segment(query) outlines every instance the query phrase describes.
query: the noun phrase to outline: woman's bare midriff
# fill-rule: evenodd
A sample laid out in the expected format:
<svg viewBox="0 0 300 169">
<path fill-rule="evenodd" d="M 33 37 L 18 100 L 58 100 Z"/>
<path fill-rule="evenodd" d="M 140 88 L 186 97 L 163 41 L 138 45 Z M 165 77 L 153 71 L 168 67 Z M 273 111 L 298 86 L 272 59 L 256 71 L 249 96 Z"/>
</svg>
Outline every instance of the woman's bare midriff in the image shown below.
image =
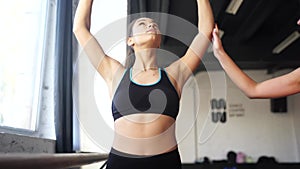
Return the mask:
<svg viewBox="0 0 300 169">
<path fill-rule="evenodd" d="M 155 155 L 160 154 L 171 151 L 177 148 L 177 144 L 175 134 L 175 122 L 174 118 L 165 115 L 157 114 L 144 114 L 134 114 L 122 117 L 115 121 L 114 128 L 115 126 L 115 135 L 113 144 L 113 148 L 119 151 L 130 154 L 139 155 Z"/>
</svg>

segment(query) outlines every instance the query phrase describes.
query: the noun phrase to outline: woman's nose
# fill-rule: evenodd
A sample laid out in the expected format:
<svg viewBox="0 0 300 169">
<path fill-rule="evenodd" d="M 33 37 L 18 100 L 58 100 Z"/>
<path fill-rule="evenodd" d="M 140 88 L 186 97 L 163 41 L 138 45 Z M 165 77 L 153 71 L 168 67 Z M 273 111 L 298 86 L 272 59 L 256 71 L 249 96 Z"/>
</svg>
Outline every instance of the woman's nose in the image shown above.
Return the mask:
<svg viewBox="0 0 300 169">
<path fill-rule="evenodd" d="M 153 23 L 149 23 L 148 26 L 148 28 L 152 28 L 151 27 L 153 28 Z"/>
</svg>

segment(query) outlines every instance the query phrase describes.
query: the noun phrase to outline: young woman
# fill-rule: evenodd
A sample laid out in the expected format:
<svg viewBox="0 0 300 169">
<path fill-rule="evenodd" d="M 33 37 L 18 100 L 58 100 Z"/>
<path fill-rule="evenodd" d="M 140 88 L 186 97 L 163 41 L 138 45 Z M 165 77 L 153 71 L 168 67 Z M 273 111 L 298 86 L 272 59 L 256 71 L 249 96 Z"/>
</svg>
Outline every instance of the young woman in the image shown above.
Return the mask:
<svg viewBox="0 0 300 169">
<path fill-rule="evenodd" d="M 246 74 L 234 63 L 230 57 L 225 51 L 222 45 L 222 43 L 218 35 L 218 30 L 217 25 L 213 31 L 213 48 L 214 54 L 227 74 L 236 85 L 250 98 L 276 98 L 285 96 L 295 94 L 300 92 L 300 68 L 297 69 L 285 75 L 280 76 L 275 78 L 264 81 L 259 83 L 255 81 Z"/>
<path fill-rule="evenodd" d="M 175 122 L 178 115 L 180 98 L 183 86 L 189 77 L 199 64 L 204 53 L 210 42 L 214 25 L 212 11 L 210 5 L 209 0 L 197 0 L 198 12 L 198 28 L 199 32 L 195 37 L 189 48 L 185 54 L 173 63 L 164 68 L 160 68 L 157 63 L 157 52 L 161 42 L 161 34 L 157 24 L 153 19 L 144 17 L 133 21 L 127 41 L 128 46 L 134 51 L 135 62 L 128 68 L 123 65 L 109 56 L 102 50 L 101 46 L 90 32 L 90 26 L 91 12 L 93 0 L 80 0 L 79 4 L 77 8 L 74 23 L 74 33 L 79 43 L 84 49 L 92 64 L 107 83 L 112 101 L 112 110 L 114 121 L 115 136 L 110 154 L 107 163 L 107 169 L 161 169 L 181 169 L 181 162 L 175 136 Z"/>
</svg>

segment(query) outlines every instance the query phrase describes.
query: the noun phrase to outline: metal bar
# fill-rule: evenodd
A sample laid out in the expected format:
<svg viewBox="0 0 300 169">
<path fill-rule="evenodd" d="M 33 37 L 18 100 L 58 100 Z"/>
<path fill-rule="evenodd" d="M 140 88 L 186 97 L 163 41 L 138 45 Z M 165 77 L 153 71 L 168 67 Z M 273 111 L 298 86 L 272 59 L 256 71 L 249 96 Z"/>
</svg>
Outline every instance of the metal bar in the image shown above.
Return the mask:
<svg viewBox="0 0 300 169">
<path fill-rule="evenodd" d="M 105 160 L 108 158 L 108 154 L 94 153 L 62 153 L 56 154 L 36 153 L 10 153 L 6 154 L 0 154 L 0 168 L 7 169 L 22 169 L 26 168 L 35 169 L 62 169 L 82 166 L 97 162 L 100 162 Z"/>
</svg>

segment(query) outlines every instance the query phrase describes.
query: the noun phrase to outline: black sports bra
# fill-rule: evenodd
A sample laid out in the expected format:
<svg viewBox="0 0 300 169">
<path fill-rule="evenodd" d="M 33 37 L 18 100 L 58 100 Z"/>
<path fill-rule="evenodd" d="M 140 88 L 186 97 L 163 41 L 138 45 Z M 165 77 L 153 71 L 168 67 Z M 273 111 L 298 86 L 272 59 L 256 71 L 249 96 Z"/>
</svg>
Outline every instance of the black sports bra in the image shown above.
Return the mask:
<svg viewBox="0 0 300 169">
<path fill-rule="evenodd" d="M 152 84 L 139 84 L 133 81 L 131 76 L 132 72 L 132 69 L 126 70 L 114 95 L 112 102 L 112 112 L 114 121 L 123 116 L 140 113 L 152 113 L 166 115 L 176 119 L 177 115 L 178 115 L 180 98 L 175 88 L 169 79 L 167 73 L 159 68 L 159 77 L 158 81 Z"/>
</svg>

